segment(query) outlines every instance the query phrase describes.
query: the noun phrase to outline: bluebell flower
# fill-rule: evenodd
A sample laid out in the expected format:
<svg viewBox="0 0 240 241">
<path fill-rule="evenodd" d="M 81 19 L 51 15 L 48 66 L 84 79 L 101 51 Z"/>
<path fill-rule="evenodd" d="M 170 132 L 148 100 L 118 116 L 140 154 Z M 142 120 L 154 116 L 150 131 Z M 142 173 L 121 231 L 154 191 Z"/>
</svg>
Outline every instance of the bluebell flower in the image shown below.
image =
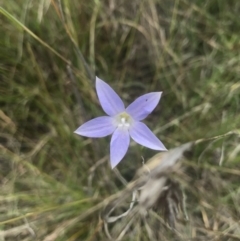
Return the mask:
<svg viewBox="0 0 240 241">
<path fill-rule="evenodd" d="M 110 146 L 110 159 L 111 167 L 114 168 L 124 157 L 128 149 L 130 142 L 130 137 L 139 144 L 154 150 L 165 151 L 167 150 L 163 144 L 144 123 L 140 122 L 144 119 L 153 111 L 159 102 L 162 92 L 154 92 L 143 95 L 138 98 L 126 108 L 125 107 L 123 102 L 114 90 L 106 83 L 102 80 L 96 77 L 96 89 L 98 97 L 103 110 L 109 116 L 103 116 L 95 118 L 81 125 L 74 133 L 86 137 L 97 138 L 104 137 L 112 134 Z"/>
</svg>

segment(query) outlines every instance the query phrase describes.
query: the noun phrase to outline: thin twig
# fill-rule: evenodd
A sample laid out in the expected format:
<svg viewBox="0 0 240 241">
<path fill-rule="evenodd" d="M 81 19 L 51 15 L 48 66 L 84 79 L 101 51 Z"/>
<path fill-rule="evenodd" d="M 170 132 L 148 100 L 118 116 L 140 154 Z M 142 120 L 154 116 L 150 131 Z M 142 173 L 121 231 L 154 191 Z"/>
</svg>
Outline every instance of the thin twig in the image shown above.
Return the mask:
<svg viewBox="0 0 240 241">
<path fill-rule="evenodd" d="M 86 71 L 90 80 L 91 80 L 92 84 L 94 84 L 95 79 L 95 75 L 87 63 L 79 48 L 77 44 L 70 33 L 70 31 L 69 31 L 65 20 L 64 13 L 62 9 L 62 7 L 61 0 L 58 0 L 58 6 L 60 10 L 62 23 L 63 23 L 66 31 L 75 49 L 77 55 L 83 64 Z"/>
<path fill-rule="evenodd" d="M 83 121 L 85 121 L 87 116 L 81 97 L 79 90 L 78 92 L 77 83 L 75 77 L 73 74 L 72 70 L 70 65 L 67 65 L 67 69 L 69 77 L 71 81 L 73 87 L 73 91 L 79 107 L 80 107 L 81 113 L 81 117 L 85 118 L 84 119 Z"/>
</svg>

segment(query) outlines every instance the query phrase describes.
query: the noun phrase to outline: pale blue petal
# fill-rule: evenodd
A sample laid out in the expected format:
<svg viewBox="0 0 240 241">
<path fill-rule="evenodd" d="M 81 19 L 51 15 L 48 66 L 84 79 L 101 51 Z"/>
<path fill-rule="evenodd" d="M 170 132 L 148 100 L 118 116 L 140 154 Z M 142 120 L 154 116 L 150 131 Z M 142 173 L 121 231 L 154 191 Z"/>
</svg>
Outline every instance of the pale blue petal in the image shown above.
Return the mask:
<svg viewBox="0 0 240 241">
<path fill-rule="evenodd" d="M 113 116 L 125 110 L 124 104 L 123 102 L 114 90 L 106 83 L 102 80 L 97 77 L 96 78 L 96 89 L 99 100 L 102 107 L 106 114 Z"/>
<path fill-rule="evenodd" d="M 126 153 L 128 149 L 130 141 L 130 137 L 128 131 L 121 128 L 119 128 L 114 131 L 114 132 L 111 139 L 110 150 L 110 161 L 112 169 L 122 160 Z"/>
<path fill-rule="evenodd" d="M 109 135 L 113 133 L 116 128 L 117 127 L 113 125 L 113 120 L 111 117 L 107 116 L 102 116 L 104 117 L 99 117 L 91 120 L 85 123 L 78 128 L 74 133 L 87 137 L 91 137 L 95 138 L 104 137 Z"/>
<path fill-rule="evenodd" d="M 159 102 L 162 92 L 153 92 L 141 96 L 138 98 L 126 108 L 126 111 L 130 116 L 131 114 L 132 118 L 138 121 L 145 119 L 155 108 Z"/>
<path fill-rule="evenodd" d="M 139 144 L 154 150 L 160 150 L 164 151 L 167 150 L 163 144 L 154 134 L 144 123 L 140 122 L 135 122 L 131 129 L 129 131 L 130 135 L 133 140 Z"/>
</svg>

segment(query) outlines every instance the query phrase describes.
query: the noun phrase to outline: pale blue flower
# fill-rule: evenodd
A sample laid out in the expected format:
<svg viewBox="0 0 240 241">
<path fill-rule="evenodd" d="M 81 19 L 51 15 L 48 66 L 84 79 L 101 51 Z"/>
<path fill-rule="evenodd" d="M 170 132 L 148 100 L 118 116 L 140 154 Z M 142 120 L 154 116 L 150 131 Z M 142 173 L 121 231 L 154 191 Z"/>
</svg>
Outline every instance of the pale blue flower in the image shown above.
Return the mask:
<svg viewBox="0 0 240 241">
<path fill-rule="evenodd" d="M 154 92 L 143 95 L 138 98 L 126 108 L 125 107 L 123 102 L 114 90 L 106 83 L 102 80 L 96 77 L 96 90 L 101 105 L 104 111 L 108 116 L 97 117 L 81 125 L 74 133 L 88 137 L 98 138 L 107 136 L 112 134 L 110 146 L 110 159 L 111 167 L 114 168 L 124 157 L 128 149 L 130 142 L 130 137 L 139 144 L 151 149 L 165 151 L 166 149 L 163 144 L 144 123 L 140 122 L 142 120 L 146 118 L 156 107 L 160 99 L 162 92 Z"/>
</svg>

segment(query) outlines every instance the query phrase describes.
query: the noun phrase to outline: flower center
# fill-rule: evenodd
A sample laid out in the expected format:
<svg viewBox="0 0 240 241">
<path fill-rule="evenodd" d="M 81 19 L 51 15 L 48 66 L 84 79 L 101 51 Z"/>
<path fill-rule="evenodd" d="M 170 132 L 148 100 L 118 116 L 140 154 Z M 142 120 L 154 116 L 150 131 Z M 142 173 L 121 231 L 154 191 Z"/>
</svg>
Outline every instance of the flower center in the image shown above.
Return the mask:
<svg viewBox="0 0 240 241">
<path fill-rule="evenodd" d="M 125 112 L 121 113 L 116 117 L 116 122 L 117 126 L 123 128 L 127 128 L 127 130 L 130 126 L 132 122 L 132 119 L 130 115 Z"/>
<path fill-rule="evenodd" d="M 128 122 L 128 120 L 127 122 L 125 117 L 122 117 L 120 123 L 118 123 L 118 126 L 121 127 L 129 127 L 130 125 Z"/>
</svg>

